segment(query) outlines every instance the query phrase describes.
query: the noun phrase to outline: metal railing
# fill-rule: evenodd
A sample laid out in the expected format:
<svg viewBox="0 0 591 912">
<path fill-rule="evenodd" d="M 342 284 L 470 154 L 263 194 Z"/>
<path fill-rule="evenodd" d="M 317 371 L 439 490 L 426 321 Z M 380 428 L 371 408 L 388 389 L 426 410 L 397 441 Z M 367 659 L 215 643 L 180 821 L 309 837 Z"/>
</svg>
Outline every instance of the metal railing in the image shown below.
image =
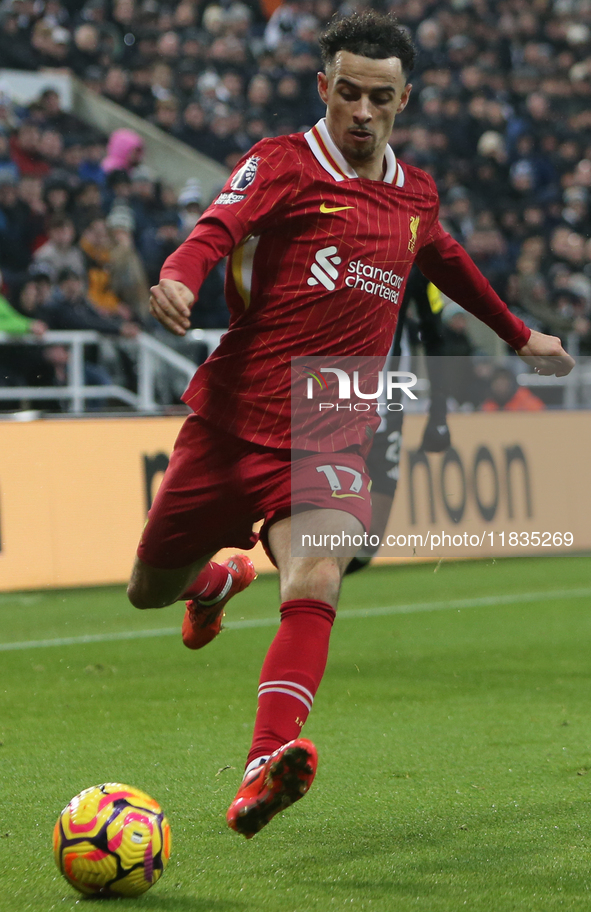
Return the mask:
<svg viewBox="0 0 591 912">
<path fill-rule="evenodd" d="M 91 331 L 48 331 L 42 337 L 26 336 L 16 337 L 0 332 L 0 355 L 3 344 L 34 346 L 62 345 L 69 349 L 65 385 L 41 386 L 0 386 L 0 411 L 4 401 L 27 403 L 60 400 L 71 414 L 84 414 L 87 400 L 113 400 L 137 412 L 151 414 L 162 412 L 169 403 L 159 393 L 160 380 L 164 369 L 180 378 L 183 383 L 188 383 L 194 374 L 197 366 L 196 361 L 151 335 L 140 333 L 135 339 L 116 342 L 133 358 L 137 377 L 137 393 L 119 384 L 86 385 L 85 380 L 85 346 L 112 344 L 112 340 Z M 547 377 L 524 371 L 517 375 L 518 384 L 530 388 L 553 387 L 562 389 L 562 408 L 569 409 L 591 407 L 591 358 L 581 358 L 572 373 L 565 377 Z M 209 330 L 193 329 L 180 339 L 174 338 L 175 346 L 191 350 L 196 342 L 204 345 L 208 355 L 216 348 L 225 330 Z M 423 396 L 429 396 L 429 381 L 420 379 L 415 388 Z M 569 351 L 577 358 L 578 353 L 575 339 L 569 339 L 567 345 Z"/>
<path fill-rule="evenodd" d="M 23 401 L 32 402 L 57 399 L 66 402 L 68 411 L 75 414 L 84 413 L 87 399 L 114 400 L 141 412 L 152 413 L 161 411 L 164 403 L 158 401 L 156 392 L 158 374 L 163 365 L 182 376 L 188 382 L 195 372 L 197 366 L 194 361 L 146 333 L 140 333 L 134 340 L 125 340 L 125 349 L 135 354 L 137 374 L 137 393 L 117 384 L 85 385 L 85 347 L 89 345 L 103 345 L 106 338 L 93 331 L 48 331 L 42 337 L 26 336 L 17 337 L 0 332 L 0 346 L 19 344 L 30 346 L 62 345 L 69 349 L 65 384 L 44 387 L 26 386 L 0 386 L 0 409 L 3 401 Z M 195 329 L 189 331 L 183 339 L 183 343 L 202 343 L 206 347 L 208 354 L 216 348 L 224 330 L 205 330 Z"/>
</svg>

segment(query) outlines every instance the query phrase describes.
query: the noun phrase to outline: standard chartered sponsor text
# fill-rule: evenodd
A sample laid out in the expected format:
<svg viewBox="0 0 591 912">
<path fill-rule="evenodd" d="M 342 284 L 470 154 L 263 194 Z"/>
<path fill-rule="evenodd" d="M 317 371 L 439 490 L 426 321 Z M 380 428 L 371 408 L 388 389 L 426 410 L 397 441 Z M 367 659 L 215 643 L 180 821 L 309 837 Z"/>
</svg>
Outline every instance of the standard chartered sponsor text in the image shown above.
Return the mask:
<svg viewBox="0 0 591 912">
<path fill-rule="evenodd" d="M 360 288 L 367 293 L 373 294 L 396 303 L 398 302 L 400 291 L 403 281 L 403 277 L 396 274 L 391 270 L 385 270 L 359 260 L 354 260 L 348 264 L 348 274 L 345 279 L 345 286 L 352 288 Z"/>
</svg>

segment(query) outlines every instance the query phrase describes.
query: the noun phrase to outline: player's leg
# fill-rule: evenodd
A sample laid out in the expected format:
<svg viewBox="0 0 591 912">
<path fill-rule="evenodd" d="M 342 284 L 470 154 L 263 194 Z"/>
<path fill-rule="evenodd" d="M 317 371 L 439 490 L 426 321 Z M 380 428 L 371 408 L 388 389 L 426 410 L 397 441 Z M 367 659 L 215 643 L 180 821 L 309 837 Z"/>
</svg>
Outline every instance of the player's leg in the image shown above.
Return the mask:
<svg viewBox="0 0 591 912">
<path fill-rule="evenodd" d="M 182 599 L 188 589 L 208 562 L 209 557 L 205 557 L 180 568 L 172 569 L 162 569 L 150 566 L 136 555 L 127 591 L 128 598 L 134 607 L 141 609 L 151 609 L 162 608 Z"/>
<path fill-rule="evenodd" d="M 442 313 L 444 301 L 440 291 L 417 270 L 415 302 L 419 321 L 419 330 L 426 357 L 430 386 L 430 403 L 428 420 L 424 430 L 421 445 L 422 451 L 434 453 L 444 452 L 451 444 L 450 433 L 447 424 L 447 406 L 448 384 L 445 353 L 445 346 L 442 323 Z"/>
<path fill-rule="evenodd" d="M 368 538 L 369 544 L 361 547 L 349 563 L 344 574 L 349 575 L 368 566 L 379 550 L 385 530 L 387 526 L 393 503 L 394 494 L 377 492 L 372 492 L 372 522 Z M 376 540 L 380 543 L 373 544 Z"/>
<path fill-rule="evenodd" d="M 240 497 L 235 491 L 234 466 L 239 460 L 242 442 L 208 425 L 194 415 L 187 419 L 177 439 L 170 462 L 151 508 L 140 542 L 128 589 L 128 596 L 133 605 L 141 609 L 160 608 L 179 600 L 187 600 L 187 610 L 183 624 L 183 642 L 191 648 L 199 648 L 215 637 L 221 628 L 224 606 L 232 596 L 246 587 L 256 576 L 252 562 L 244 555 L 239 555 L 217 564 L 209 559 L 222 547 L 232 544 L 247 549 L 253 545 L 252 520 L 242 515 Z"/>
<path fill-rule="evenodd" d="M 266 656 L 260 676 L 257 713 L 251 749 L 248 756 L 245 778 L 226 815 L 230 827 L 250 839 L 279 812 L 301 798 L 310 787 L 316 771 L 317 757 L 314 744 L 299 735 L 311 708 L 326 666 L 329 643 L 343 573 L 357 547 L 354 543 L 339 550 L 338 556 L 327 551 L 326 547 L 311 545 L 295 556 L 293 543 L 302 541 L 302 535 L 321 536 L 330 535 L 353 538 L 363 534 L 364 526 L 358 518 L 340 510 L 323 509 L 303 512 L 276 522 L 269 528 L 268 541 L 280 574 L 281 608 L 281 623 Z"/>
<path fill-rule="evenodd" d="M 281 600 L 283 602 L 300 598 L 314 599 L 326 602 L 336 611 L 343 573 L 351 556 L 357 550 L 353 540 L 363 536 L 365 528 L 358 517 L 340 509 L 314 509 L 300 512 L 274 523 L 270 528 L 268 534 L 269 545 L 279 571 Z M 332 536 L 346 538 L 346 542 L 331 552 L 326 543 Z"/>
<path fill-rule="evenodd" d="M 242 591 L 257 577 L 253 562 L 245 554 L 237 554 L 218 564 L 206 557 L 178 570 L 164 570 L 151 567 L 136 556 L 130 582 L 127 590 L 129 599 L 134 606 L 141 609 L 160 608 L 178 601 L 186 601 L 186 610 L 182 628 L 183 643 L 190 649 L 199 649 L 206 645 L 220 633 L 226 604 L 233 596 Z"/>
<path fill-rule="evenodd" d="M 367 545 L 365 544 L 358 550 L 346 569 L 345 573 L 350 574 L 368 566 L 374 556 L 378 553 L 382 539 L 386 529 L 395 495 L 399 475 L 402 435 L 403 411 L 386 411 L 382 419 L 382 424 L 376 433 L 367 460 L 367 470 L 371 479 L 372 512 L 370 532 Z"/>
</svg>

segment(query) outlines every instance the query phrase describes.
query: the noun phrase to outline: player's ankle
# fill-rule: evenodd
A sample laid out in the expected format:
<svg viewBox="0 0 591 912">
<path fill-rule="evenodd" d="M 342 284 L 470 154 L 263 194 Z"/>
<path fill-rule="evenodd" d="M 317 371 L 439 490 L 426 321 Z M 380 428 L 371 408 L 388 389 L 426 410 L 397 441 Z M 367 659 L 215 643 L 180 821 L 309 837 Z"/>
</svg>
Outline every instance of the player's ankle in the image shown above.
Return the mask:
<svg viewBox="0 0 591 912">
<path fill-rule="evenodd" d="M 254 759 L 248 763 L 245 769 L 244 774 L 244 778 L 252 772 L 257 769 L 264 765 L 269 758 L 270 755 L 264 755 Z"/>
<path fill-rule="evenodd" d="M 199 605 L 206 607 L 212 607 L 226 597 L 232 585 L 233 580 L 231 575 L 228 571 L 227 578 L 220 592 L 210 598 L 206 598 L 198 597 L 195 599 Z"/>
</svg>

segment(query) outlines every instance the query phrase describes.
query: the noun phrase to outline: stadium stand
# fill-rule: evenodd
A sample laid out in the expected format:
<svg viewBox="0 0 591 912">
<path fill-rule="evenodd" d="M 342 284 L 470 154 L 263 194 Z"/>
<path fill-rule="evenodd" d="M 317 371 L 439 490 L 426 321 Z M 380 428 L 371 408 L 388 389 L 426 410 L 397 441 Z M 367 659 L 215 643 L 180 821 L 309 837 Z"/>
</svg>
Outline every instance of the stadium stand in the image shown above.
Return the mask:
<svg viewBox="0 0 591 912">
<path fill-rule="evenodd" d="M 581 353 L 591 352 L 591 5 L 584 0 L 403 0 L 378 6 L 391 9 L 410 30 L 420 50 L 410 103 L 390 140 L 399 157 L 432 173 L 440 189 L 442 219 L 515 312 L 531 327 L 570 336 Z M 324 114 L 316 92 L 317 35 L 336 10 L 351 12 L 355 3 L 323 0 L 193 2 L 178 0 L 163 5 L 151 0 L 4 0 L 0 5 L 0 63 L 13 69 L 68 68 L 90 88 L 230 169 L 258 138 L 304 129 Z M 147 315 L 146 290 L 167 255 L 185 238 L 208 199 L 200 192 L 198 174 L 178 194 L 169 187 L 166 174 L 155 174 L 142 164 L 142 139 L 127 129 L 106 137 L 61 109 L 57 92 L 48 88 L 26 109 L 14 103 L 7 84 L 0 85 L 0 264 L 5 298 L 15 310 L 56 330 L 47 301 L 56 299 L 60 269 L 82 270 L 86 285 L 84 305 L 129 334 L 131 325 L 152 334 L 160 332 Z M 222 327 L 227 323 L 220 270 L 213 270 L 194 316 L 201 328 Z M 15 368 L 3 362 L 8 353 L 0 347 L 0 384 L 9 385 Z M 133 389 L 133 363 L 125 371 L 124 383 Z M 31 305 L 37 294 L 44 302 Z"/>
</svg>

